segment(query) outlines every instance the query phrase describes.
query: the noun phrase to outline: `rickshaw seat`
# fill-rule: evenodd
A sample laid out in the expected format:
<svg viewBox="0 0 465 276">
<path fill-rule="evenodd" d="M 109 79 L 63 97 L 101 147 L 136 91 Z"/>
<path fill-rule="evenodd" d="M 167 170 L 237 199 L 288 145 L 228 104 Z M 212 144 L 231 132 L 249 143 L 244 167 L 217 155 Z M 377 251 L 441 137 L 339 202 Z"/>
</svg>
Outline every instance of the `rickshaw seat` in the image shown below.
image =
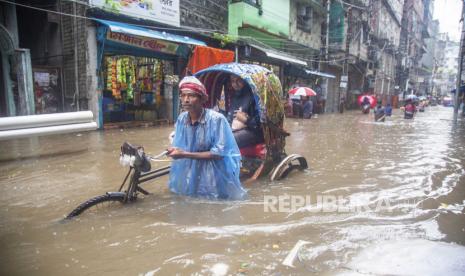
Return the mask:
<svg viewBox="0 0 465 276">
<path fill-rule="evenodd" d="M 263 143 L 259 143 L 261 144 L 257 144 L 241 148 L 240 151 L 241 155 L 244 157 L 261 158 L 261 159 L 265 158 L 266 152 L 266 145 Z"/>
</svg>

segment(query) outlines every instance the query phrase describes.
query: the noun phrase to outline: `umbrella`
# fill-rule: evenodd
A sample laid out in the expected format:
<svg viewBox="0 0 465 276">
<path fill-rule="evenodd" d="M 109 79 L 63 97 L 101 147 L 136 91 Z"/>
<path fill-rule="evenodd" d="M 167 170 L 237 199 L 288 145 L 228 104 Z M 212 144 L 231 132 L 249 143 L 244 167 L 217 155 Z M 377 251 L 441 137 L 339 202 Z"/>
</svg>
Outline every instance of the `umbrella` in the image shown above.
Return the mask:
<svg viewBox="0 0 465 276">
<path fill-rule="evenodd" d="M 292 89 L 288 92 L 290 95 L 301 96 L 315 96 L 317 95 L 315 91 L 313 89 L 306 87 L 300 87 Z"/>
<path fill-rule="evenodd" d="M 414 101 L 418 100 L 418 97 L 417 96 L 413 94 L 410 94 L 406 96 L 406 100 L 410 100 Z"/>
<path fill-rule="evenodd" d="M 368 98 L 368 100 L 370 104 L 370 105 L 373 109 L 375 107 L 377 102 L 376 98 L 372 95 L 370 95 L 364 94 L 366 95 L 362 95 L 358 97 L 358 101 L 359 105 L 363 105 L 362 104 L 364 100 L 364 98 Z"/>
</svg>

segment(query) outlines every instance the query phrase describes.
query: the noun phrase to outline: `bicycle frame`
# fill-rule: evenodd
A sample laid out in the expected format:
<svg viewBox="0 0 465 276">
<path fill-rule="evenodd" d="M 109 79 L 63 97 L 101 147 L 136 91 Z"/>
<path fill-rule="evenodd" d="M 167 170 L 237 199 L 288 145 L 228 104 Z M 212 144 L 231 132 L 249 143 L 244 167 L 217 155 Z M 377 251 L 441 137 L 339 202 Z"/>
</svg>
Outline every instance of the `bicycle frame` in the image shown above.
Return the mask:
<svg viewBox="0 0 465 276">
<path fill-rule="evenodd" d="M 150 194 L 146 190 L 138 186 L 143 183 L 165 175 L 169 174 L 170 170 L 170 166 L 167 166 L 160 168 L 144 173 L 143 173 L 135 167 L 131 166 L 120 187 L 118 190 L 118 193 L 124 193 L 125 197 L 124 202 L 132 201 L 137 198 L 137 191 L 145 195 Z M 128 189 L 126 192 L 121 192 L 126 183 L 132 171 L 133 172 L 130 178 Z"/>
</svg>

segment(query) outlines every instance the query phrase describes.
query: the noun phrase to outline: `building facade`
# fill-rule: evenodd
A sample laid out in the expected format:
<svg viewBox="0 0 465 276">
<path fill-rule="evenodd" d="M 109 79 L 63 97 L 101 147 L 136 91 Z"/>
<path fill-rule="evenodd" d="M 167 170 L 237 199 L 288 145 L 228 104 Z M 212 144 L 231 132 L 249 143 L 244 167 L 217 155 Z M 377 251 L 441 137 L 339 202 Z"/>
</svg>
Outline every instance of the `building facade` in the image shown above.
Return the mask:
<svg viewBox="0 0 465 276">
<path fill-rule="evenodd" d="M 370 27 L 371 31 L 370 52 L 370 56 L 373 62 L 374 78 L 371 82 L 374 94 L 385 102 L 392 103 L 397 95 L 399 89 L 396 89 L 395 76 L 396 55 L 397 55 L 400 43 L 401 18 L 403 5 L 404 0 L 392 0 L 388 1 L 372 1 Z"/>
<path fill-rule="evenodd" d="M 141 28 L 147 36 L 153 30 L 165 35 L 188 37 L 205 45 L 234 51 L 236 61 L 260 64 L 267 67 L 280 77 L 285 92 L 290 88 L 297 85 L 313 87 L 318 93 L 316 106 L 319 112 L 336 112 L 343 102 L 346 108 L 358 108 L 357 99 L 361 93 L 372 93 L 385 102 L 397 102 L 397 97 L 406 93 L 428 94 L 437 91 L 441 93 L 447 89 L 442 82 L 450 77 L 443 75 L 454 68 L 441 63 L 454 55 L 454 44 L 448 39 L 437 39 L 437 24 L 432 21 L 433 0 L 261 0 L 222 0 L 218 1 L 190 0 L 163 1 L 138 5 L 132 2 L 115 0 L 93 0 L 79 1 L 47 0 L 42 2 L 50 12 L 44 12 L 30 0 L 17 0 L 26 7 L 4 3 L 0 4 L 1 19 L 0 32 L 2 69 L 0 83 L 4 91 L 0 96 L 0 115 L 5 116 L 84 110 L 92 110 L 103 122 L 102 110 L 110 107 L 116 115 L 125 104 L 107 103 L 103 94 L 111 94 L 119 100 L 120 85 L 126 90 L 129 83 L 122 82 L 119 76 L 112 80 L 108 70 L 111 58 L 129 56 L 132 62 L 142 56 L 163 67 L 157 89 L 149 79 L 142 86 L 135 80 L 128 89 L 131 95 L 134 85 L 138 90 L 151 90 L 153 98 L 147 91 L 144 100 L 164 107 L 151 107 L 131 117 L 174 120 L 177 110 L 177 100 L 173 81 L 184 74 L 189 56 L 195 44 L 186 42 L 153 37 L 148 43 L 159 47 L 148 53 L 146 48 L 131 44 L 141 40 L 137 35 L 114 31 L 119 28 Z M 159 51 L 162 47 L 176 49 L 172 52 Z M 442 56 L 438 51 L 442 46 L 447 49 Z M 116 120 L 122 119 L 115 115 Z"/>
<path fill-rule="evenodd" d="M 458 68 L 459 43 L 452 41 L 449 37 L 447 33 L 440 33 L 439 36 L 438 46 L 437 61 L 438 66 L 435 72 L 434 84 L 434 94 L 438 96 L 445 96 L 450 95 L 452 90 L 456 89 L 456 80 L 457 76 Z"/>
</svg>

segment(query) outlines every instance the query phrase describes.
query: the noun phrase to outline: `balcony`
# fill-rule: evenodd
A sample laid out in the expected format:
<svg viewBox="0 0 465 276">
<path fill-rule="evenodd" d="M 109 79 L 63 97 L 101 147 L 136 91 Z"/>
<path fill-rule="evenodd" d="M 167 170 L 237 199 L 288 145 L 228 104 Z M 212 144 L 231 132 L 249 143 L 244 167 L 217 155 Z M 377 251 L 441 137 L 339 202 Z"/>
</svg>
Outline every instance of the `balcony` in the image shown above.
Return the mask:
<svg viewBox="0 0 465 276">
<path fill-rule="evenodd" d="M 228 15 L 229 20 L 228 24 L 229 34 L 237 36 L 238 35 L 250 35 L 257 32 L 265 34 L 265 36 L 279 36 L 287 39 L 289 35 L 289 20 L 290 8 L 289 1 L 260 1 L 261 5 L 256 5 L 257 1 L 234 1 L 229 4 Z"/>
</svg>

